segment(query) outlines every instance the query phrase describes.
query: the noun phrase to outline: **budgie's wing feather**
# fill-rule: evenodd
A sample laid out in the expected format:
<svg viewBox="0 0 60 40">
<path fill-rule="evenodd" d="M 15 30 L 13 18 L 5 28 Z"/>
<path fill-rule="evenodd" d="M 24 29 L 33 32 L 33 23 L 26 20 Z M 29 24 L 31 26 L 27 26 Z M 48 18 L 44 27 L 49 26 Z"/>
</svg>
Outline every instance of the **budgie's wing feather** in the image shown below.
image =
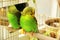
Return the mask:
<svg viewBox="0 0 60 40">
<path fill-rule="evenodd" d="M 34 28 L 33 32 L 38 32 L 37 21 L 35 17 L 33 17 L 32 23 L 33 21 L 32 25 L 33 23 L 33 30 Z"/>
<path fill-rule="evenodd" d="M 35 17 L 34 18 L 36 22 L 37 25 L 37 21 Z"/>
</svg>

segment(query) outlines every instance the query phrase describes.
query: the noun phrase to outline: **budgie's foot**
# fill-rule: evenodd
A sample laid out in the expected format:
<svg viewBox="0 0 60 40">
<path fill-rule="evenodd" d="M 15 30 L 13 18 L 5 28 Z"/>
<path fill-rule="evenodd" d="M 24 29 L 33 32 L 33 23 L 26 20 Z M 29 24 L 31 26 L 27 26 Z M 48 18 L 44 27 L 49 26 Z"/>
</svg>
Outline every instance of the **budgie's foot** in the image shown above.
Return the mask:
<svg viewBox="0 0 60 40">
<path fill-rule="evenodd" d="M 25 29 L 21 29 L 19 30 L 20 34 L 25 34 L 27 33 L 23 30 Z"/>
</svg>

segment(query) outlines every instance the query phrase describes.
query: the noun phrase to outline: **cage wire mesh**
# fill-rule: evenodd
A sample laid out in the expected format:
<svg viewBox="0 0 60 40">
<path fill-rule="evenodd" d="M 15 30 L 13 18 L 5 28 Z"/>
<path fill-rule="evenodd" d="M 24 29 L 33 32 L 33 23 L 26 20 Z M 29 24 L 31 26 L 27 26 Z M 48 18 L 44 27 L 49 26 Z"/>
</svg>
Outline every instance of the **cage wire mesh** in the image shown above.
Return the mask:
<svg viewBox="0 0 60 40">
<path fill-rule="evenodd" d="M 20 40 L 19 37 L 19 31 L 17 31 L 13 33 L 9 33 L 9 31 L 5 29 L 6 28 L 4 27 L 9 25 L 9 23 L 6 16 L 7 8 L 7 6 L 17 4 L 21 2 L 22 1 L 24 0 L 0 0 L 0 40 Z"/>
</svg>

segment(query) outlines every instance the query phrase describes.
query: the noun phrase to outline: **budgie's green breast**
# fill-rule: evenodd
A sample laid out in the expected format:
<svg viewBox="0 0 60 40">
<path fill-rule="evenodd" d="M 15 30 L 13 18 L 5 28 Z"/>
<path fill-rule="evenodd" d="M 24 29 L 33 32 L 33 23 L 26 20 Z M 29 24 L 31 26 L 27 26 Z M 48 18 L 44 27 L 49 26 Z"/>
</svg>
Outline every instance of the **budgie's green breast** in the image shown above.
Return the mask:
<svg viewBox="0 0 60 40">
<path fill-rule="evenodd" d="M 27 32 L 38 32 L 38 29 L 36 19 L 33 19 L 35 18 L 30 15 L 24 15 L 22 16 L 21 16 L 20 20 L 20 24 L 23 29 Z"/>
</svg>

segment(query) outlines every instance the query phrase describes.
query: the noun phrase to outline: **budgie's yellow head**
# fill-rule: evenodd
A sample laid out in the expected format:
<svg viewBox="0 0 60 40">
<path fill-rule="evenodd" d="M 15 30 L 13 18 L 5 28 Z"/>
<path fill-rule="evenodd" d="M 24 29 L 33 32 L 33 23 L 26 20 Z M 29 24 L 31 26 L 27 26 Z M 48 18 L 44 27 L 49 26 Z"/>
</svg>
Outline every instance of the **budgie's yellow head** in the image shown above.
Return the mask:
<svg viewBox="0 0 60 40">
<path fill-rule="evenodd" d="M 14 5 L 12 5 L 8 7 L 8 11 L 11 13 L 15 13 L 18 12 L 18 11 Z"/>
<path fill-rule="evenodd" d="M 30 15 L 34 15 L 35 13 L 35 9 L 32 7 L 25 7 L 23 11 L 22 10 L 22 15 L 26 15 L 26 14 Z"/>
</svg>

